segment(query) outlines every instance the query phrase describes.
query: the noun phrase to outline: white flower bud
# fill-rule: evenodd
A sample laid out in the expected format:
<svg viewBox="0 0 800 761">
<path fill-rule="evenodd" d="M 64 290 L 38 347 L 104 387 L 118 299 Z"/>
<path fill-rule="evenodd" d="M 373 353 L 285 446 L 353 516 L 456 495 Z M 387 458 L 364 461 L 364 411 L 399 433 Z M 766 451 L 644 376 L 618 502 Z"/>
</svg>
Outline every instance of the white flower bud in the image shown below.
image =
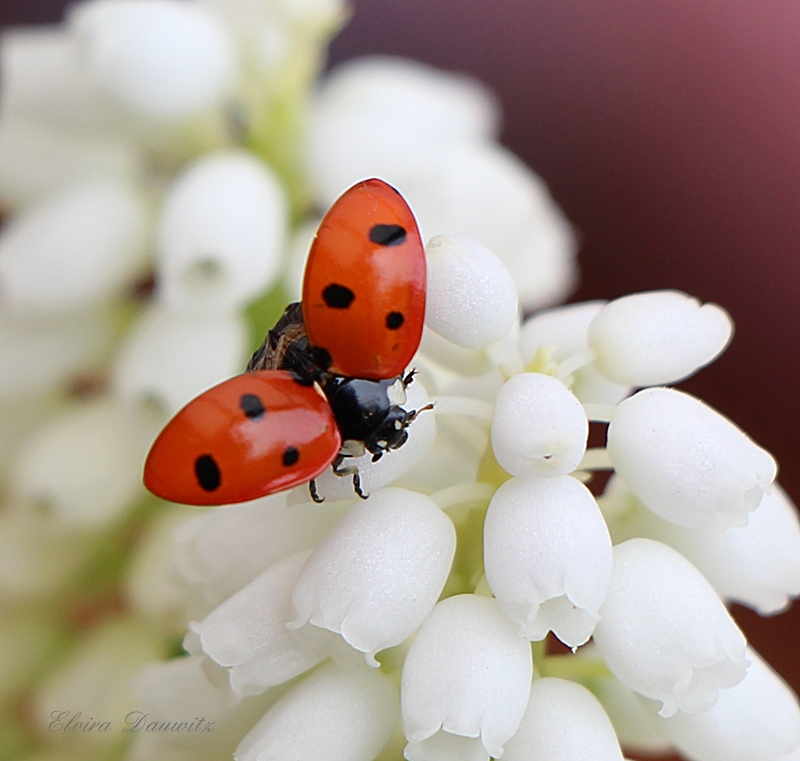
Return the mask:
<svg viewBox="0 0 800 761">
<path fill-rule="evenodd" d="M 600 373 L 615 382 L 635 386 L 654 386 L 680 381 L 711 362 L 725 349 L 732 335 L 733 325 L 727 312 L 715 304 L 700 305 L 698 300 L 678 291 L 655 291 L 625 296 L 608 303 L 592 321 L 588 331 L 589 345 L 595 352 L 594 365 Z"/>
<path fill-rule="evenodd" d="M 144 162 L 142 152 L 131 144 L 101 135 L 85 136 L 65 133 L 50 125 L 44 125 L 31 119 L 0 117 L 0 199 L 4 207 L 17 207 L 35 202 L 60 190 L 92 178 L 108 177 L 129 183 L 137 182 L 142 174 Z"/>
<path fill-rule="evenodd" d="M 235 752 L 235 761 L 269 761 L 281 759 L 296 761 L 372 761 L 391 736 L 397 722 L 398 700 L 396 688 L 390 679 L 378 671 L 364 668 L 343 668 L 330 663 L 296 685 L 273 706 L 240 743 Z"/>
<path fill-rule="evenodd" d="M 266 289 L 277 275 L 281 264 L 287 221 L 287 204 L 281 183 L 267 166 L 252 154 L 241 150 L 230 150 L 205 155 L 189 166 L 175 181 L 166 197 L 158 232 L 158 273 L 159 293 L 170 307 L 201 311 L 237 309 Z"/>
<path fill-rule="evenodd" d="M 584 644 L 592 635 L 610 581 L 612 561 L 611 543 L 605 523 L 593 496 L 585 486 L 569 475 L 551 478 L 513 478 L 500 486 L 491 501 L 484 523 L 484 559 L 486 578 L 504 613 L 519 626 L 521 635 L 535 641 L 543 640 L 551 629 L 562 642 L 572 647 Z"/>
<path fill-rule="evenodd" d="M 721 694 L 715 705 L 703 713 L 689 714 L 681 712 L 659 722 L 659 727 L 682 753 L 693 761 L 782 761 L 800 747 L 800 707 L 794 694 L 788 686 L 751 647 L 747 649 L 747 656 L 751 663 L 742 682 Z"/>
<path fill-rule="evenodd" d="M 347 466 L 357 467 L 361 482 L 361 487 L 365 494 L 370 494 L 390 484 L 416 466 L 430 452 L 436 438 L 436 426 L 434 410 L 425 410 L 407 427 L 408 439 L 400 448 L 386 452 L 380 460 L 373 462 L 370 452 L 347 459 Z M 327 500 L 351 499 L 355 494 L 351 476 L 336 476 L 329 468 L 316 479 L 317 489 L 320 496 Z M 420 410 L 428 404 L 428 395 L 421 382 L 417 379 L 407 388 L 407 402 L 401 406 L 408 411 Z M 289 498 L 290 504 L 298 504 L 309 500 L 309 485 L 302 485 L 293 490 Z"/>
<path fill-rule="evenodd" d="M 90 313 L 72 315 L 68 318 L 51 316 L 31 319 L 0 315 L 0 389 L 2 395 L 34 394 L 57 387 L 80 373 L 99 369 L 116 336 L 113 315 L 106 310 L 98 310 Z"/>
<path fill-rule="evenodd" d="M 507 742 L 502 758 L 506 761 L 613 761 L 622 761 L 622 755 L 616 735 L 609 719 L 598 700 L 582 685 L 559 678 L 546 677 L 534 680 L 527 708 L 517 733 Z"/>
<path fill-rule="evenodd" d="M 593 301 L 560 307 L 537 313 L 522 325 L 518 342 L 523 361 L 528 364 L 540 348 L 552 349 L 551 360 L 560 363 L 588 348 L 588 327 L 595 315 L 602 309 L 606 302 Z M 607 404 L 615 405 L 629 394 L 631 387 L 614 383 L 600 375 L 591 364 L 587 364 L 572 372 L 573 380 L 570 389 L 582 403 Z"/>
<path fill-rule="evenodd" d="M 120 519 L 144 492 L 141 482 L 141 468 L 147 446 L 155 435 L 160 421 L 141 415 L 134 415 L 106 398 L 100 398 L 66 411 L 34 434 L 22 447 L 12 476 L 11 489 L 23 503 L 33 504 L 50 513 L 57 524 L 84 529 L 105 527 Z"/>
<path fill-rule="evenodd" d="M 776 463 L 769 453 L 759 447 L 726 418 L 694 397 L 674 389 L 656 388 L 641 391 L 618 405 L 608 430 L 608 451 L 616 471 L 641 502 L 659 517 L 685 527 L 742 526 L 747 524 L 749 512 L 756 508 L 776 476 Z"/>
<path fill-rule="evenodd" d="M 292 595 L 293 618 L 288 625 L 291 630 L 309 625 L 337 633 L 354 649 L 365 654 L 368 664 L 378 666 L 374 653 L 402 642 L 418 627 L 433 608 L 445 584 L 455 552 L 456 538 L 452 522 L 429 497 L 402 489 L 392 488 L 376 492 L 369 499 L 353 506 L 317 546 L 300 574 Z"/>
<path fill-rule="evenodd" d="M 529 642 L 518 636 L 515 626 L 504 617 L 495 599 L 474 595 L 458 595 L 439 602 L 420 628 L 407 655 L 403 669 L 401 689 L 401 708 L 404 732 L 409 741 L 404 754 L 409 761 L 425 761 L 436 758 L 460 758 L 466 761 L 485 761 L 489 756 L 500 757 L 505 744 L 517 730 L 525 711 L 531 688 L 532 660 Z"/>
<path fill-rule="evenodd" d="M 328 651 L 305 646 L 285 627 L 291 614 L 290 602 L 293 588 L 310 551 L 303 551 L 277 563 L 223 603 L 199 623 L 192 622 L 183 646 L 194 655 L 206 655 L 214 662 L 227 670 L 231 689 L 238 697 L 262 693 L 266 688 L 282 683 L 307 670 L 328 657 Z"/>
<path fill-rule="evenodd" d="M 381 57 L 370 57 L 339 65 L 324 82 L 311 109 L 308 132 L 308 169 L 312 186 L 320 206 L 327 207 L 348 187 L 364 177 L 384 176 L 405 193 L 428 179 L 432 170 L 431 163 L 442 143 L 456 141 L 474 143 L 498 131 L 499 115 L 495 99 L 479 82 L 465 77 L 440 71 L 412 61 Z"/>
<path fill-rule="evenodd" d="M 721 690 L 729 689 L 743 680 L 748 663 L 744 656 L 745 639 L 711 586 L 695 568 L 675 550 L 649 539 L 631 539 L 614 547 L 614 564 L 611 582 L 594 635 L 594 640 L 611 672 L 623 683 L 645 696 L 662 702 L 661 716 L 672 716 L 678 709 L 694 713 L 704 711 L 715 703 Z"/>
<path fill-rule="evenodd" d="M 342 514 L 342 505 L 333 503 L 286 506 L 286 492 L 223 509 L 196 514 L 176 531 L 174 563 L 179 574 L 188 584 L 199 590 L 212 606 L 218 605 L 276 563 L 289 556 L 314 546 Z"/>
<path fill-rule="evenodd" d="M 201 4 L 181 2 L 177 0 L 93 0 L 73 7 L 68 19 L 71 31 L 76 35 L 79 60 L 90 79 L 129 109 L 151 119 L 168 121 L 188 118 L 214 108 L 231 90 L 235 73 L 235 54 L 226 30 L 215 16 Z"/>
<path fill-rule="evenodd" d="M 161 636 L 137 621 L 118 617 L 97 627 L 81 639 L 78 647 L 48 675 L 47 681 L 41 686 L 34 697 L 33 710 L 35 725 L 43 737 L 51 737 L 80 711 L 79 722 L 109 722 L 111 729 L 106 731 L 61 732 L 61 737 L 86 746 L 99 747 L 118 744 L 126 738 L 118 729 L 124 726 L 125 717 L 136 707 L 129 689 L 130 679 L 145 663 L 164 657 L 164 644 Z"/>
<path fill-rule="evenodd" d="M 632 534 L 658 540 L 675 548 L 699 569 L 721 597 L 755 608 L 762 615 L 775 614 L 788 606 L 791 597 L 800 596 L 800 524 L 795 507 L 778 484 L 774 483 L 757 508 L 752 512 L 747 527 L 736 528 L 685 529 L 657 518 L 630 495 L 628 499 L 634 503 L 624 518 L 624 524 Z M 614 496 L 624 499 L 624 494 Z"/>
<path fill-rule="evenodd" d="M 432 157 L 426 157 L 427 172 L 423 182 L 402 184 L 401 188 L 415 213 L 422 229 L 444 235 L 466 234 L 485 244 L 507 267 L 517 287 L 521 306 L 526 312 L 564 299 L 574 285 L 576 274 L 574 262 L 575 240 L 573 231 L 552 199 L 544 183 L 521 160 L 499 145 L 482 143 L 448 142 L 439 146 Z"/>
<path fill-rule="evenodd" d="M 460 346 L 471 349 L 481 349 L 503 338 L 513 326 L 517 316 L 517 296 L 514 283 L 507 269 L 491 251 L 476 240 L 464 235 L 435 236 L 426 246 L 428 266 L 426 324 L 439 334 Z"/>
<path fill-rule="evenodd" d="M 523 373 L 508 380 L 497 394 L 491 433 L 492 446 L 498 463 L 511 475 L 557 476 L 571 472 L 579 465 L 585 451 L 588 434 L 588 420 L 580 402 L 561 382 L 552 377 L 537 373 Z"/>
<path fill-rule="evenodd" d="M 253 698 L 235 701 L 229 690 L 221 688 L 211 683 L 204 672 L 201 658 L 182 657 L 149 665 L 132 680 L 131 690 L 138 704 L 121 725 L 120 729 L 129 731 L 134 740 L 128 758 L 132 761 L 151 761 L 156 758 L 166 761 L 187 761 L 191 759 L 230 758 L 239 740 L 280 696 L 280 691 L 271 690 Z"/>
<path fill-rule="evenodd" d="M 115 297 L 146 265 L 147 210 L 139 192 L 125 183 L 110 179 L 94 179 L 66 188 L 15 218 L 0 232 L 0 290 L 9 309 L 19 312 L 48 313 L 85 307 Z"/>
<path fill-rule="evenodd" d="M 175 311 L 155 303 L 146 312 L 127 337 L 112 371 L 112 383 L 115 391 L 122 399 L 140 402 L 154 401 L 165 414 L 173 414 L 191 399 L 206 389 L 239 372 L 242 368 L 248 340 L 247 326 L 242 316 L 235 314 L 189 314 Z"/>
</svg>

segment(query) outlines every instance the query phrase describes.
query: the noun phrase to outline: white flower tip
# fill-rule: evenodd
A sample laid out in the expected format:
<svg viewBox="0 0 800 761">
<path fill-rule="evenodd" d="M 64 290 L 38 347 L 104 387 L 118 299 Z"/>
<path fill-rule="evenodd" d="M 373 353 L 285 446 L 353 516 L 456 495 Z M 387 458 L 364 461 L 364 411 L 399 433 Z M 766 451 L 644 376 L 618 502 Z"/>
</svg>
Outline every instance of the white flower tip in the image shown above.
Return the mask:
<svg viewBox="0 0 800 761">
<path fill-rule="evenodd" d="M 715 304 L 701 305 L 698 300 L 678 291 L 655 291 L 626 296 L 610 302 L 598 312 L 588 328 L 589 345 L 595 352 L 595 367 L 603 375 L 614 382 L 636 386 L 651 386 L 678 382 L 714 360 L 727 347 L 733 332 L 733 324 L 727 312 Z"/>
<path fill-rule="evenodd" d="M 426 321 L 429 327 L 457 345 L 470 349 L 484 348 L 505 336 L 513 326 L 516 319 L 518 305 L 515 284 L 506 267 L 486 246 L 466 235 L 440 236 L 435 237 L 427 244 L 428 274 Z"/>
<path fill-rule="evenodd" d="M 217 106 L 232 87 L 235 71 L 235 53 L 227 31 L 211 11 L 203 5 L 172 0 L 95 0 L 76 5 L 69 18 L 70 26 L 77 36 L 79 60 L 95 83 L 133 111 L 151 119 L 169 121 L 192 117 Z"/>
<path fill-rule="evenodd" d="M 505 470 L 513 475 L 557 476 L 571 472 L 579 465 L 585 451 L 588 434 L 588 419 L 578 399 L 559 381 L 552 377 L 537 373 L 523 373 L 512 378 L 502 387 L 497 395 L 491 433 L 492 446 L 498 462 Z"/>
<path fill-rule="evenodd" d="M 238 309 L 268 287 L 280 268 L 287 223 L 287 205 L 284 191 L 278 179 L 264 163 L 246 151 L 230 150 L 204 156 L 186 169 L 171 187 L 164 206 L 158 232 L 158 262 L 159 290 L 167 304 L 175 308 L 208 311 Z"/>
</svg>

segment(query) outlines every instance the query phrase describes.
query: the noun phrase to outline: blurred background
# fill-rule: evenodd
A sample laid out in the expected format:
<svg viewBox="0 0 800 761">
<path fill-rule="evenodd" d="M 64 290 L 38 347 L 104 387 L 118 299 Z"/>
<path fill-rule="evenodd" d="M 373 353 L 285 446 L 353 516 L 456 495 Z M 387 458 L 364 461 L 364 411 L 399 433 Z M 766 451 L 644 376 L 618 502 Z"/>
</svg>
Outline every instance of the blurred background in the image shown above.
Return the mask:
<svg viewBox="0 0 800 761">
<path fill-rule="evenodd" d="M 619 0 L 506 0 L 489 4 L 482 0 L 355 0 L 353 18 L 331 47 L 330 65 L 364 53 L 397 54 L 474 75 L 491 87 L 501 100 L 504 116 L 503 142 L 540 174 L 580 234 L 582 282 L 573 300 L 609 298 L 640 289 L 676 288 L 726 307 L 737 325 L 733 344 L 715 364 L 682 386 L 730 417 L 780 461 L 780 481 L 795 502 L 800 501 L 800 456 L 797 337 L 800 319 L 800 4 L 787 1 L 632 3 Z M 734 613 L 757 649 L 800 691 L 800 662 L 793 651 L 800 626 L 800 606 L 766 621 L 740 607 Z M 55 22 L 62 17 L 63 0 L 2 0 L 0 24 Z"/>
</svg>

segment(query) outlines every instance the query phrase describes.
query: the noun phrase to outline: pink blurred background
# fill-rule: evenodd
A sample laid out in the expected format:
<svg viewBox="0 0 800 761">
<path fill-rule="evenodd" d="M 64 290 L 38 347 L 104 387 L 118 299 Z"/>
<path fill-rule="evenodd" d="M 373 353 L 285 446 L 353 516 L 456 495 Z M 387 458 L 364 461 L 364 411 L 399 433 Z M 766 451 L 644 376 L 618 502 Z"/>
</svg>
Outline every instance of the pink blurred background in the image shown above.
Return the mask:
<svg viewBox="0 0 800 761">
<path fill-rule="evenodd" d="M 717 0 L 641 3 L 619 0 L 506 0 L 490 3 L 485 0 L 355 0 L 353 20 L 332 46 L 331 63 L 364 53 L 398 54 L 476 75 L 498 93 L 506 116 L 502 140 L 541 174 L 580 233 L 583 283 L 573 299 L 608 298 L 637 290 L 674 287 L 726 307 L 738 328 L 732 346 L 718 362 L 683 385 L 729 416 L 780 460 L 781 482 L 795 501 L 800 503 L 800 405 L 798 401 L 800 297 L 800 5 L 792 0 Z M 767 622 L 740 608 L 735 613 L 754 645 L 800 690 L 800 662 L 793 651 L 800 625 L 800 605 Z M 57 21 L 64 3 L 55 0 L 3 0 L 0 23 Z"/>
</svg>

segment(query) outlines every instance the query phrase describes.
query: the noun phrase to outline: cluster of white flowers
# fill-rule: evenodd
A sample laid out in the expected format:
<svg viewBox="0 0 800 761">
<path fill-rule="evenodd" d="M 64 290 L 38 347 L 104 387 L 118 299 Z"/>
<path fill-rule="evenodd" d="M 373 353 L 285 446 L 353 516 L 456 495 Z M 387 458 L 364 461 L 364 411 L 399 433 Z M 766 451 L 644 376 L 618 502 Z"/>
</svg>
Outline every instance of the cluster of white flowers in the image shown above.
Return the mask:
<svg viewBox="0 0 800 761">
<path fill-rule="evenodd" d="M 800 525 L 793 505 L 775 482 L 776 463 L 732 423 L 698 399 L 669 387 L 715 359 L 731 339 L 732 325 L 724 310 L 668 290 L 540 311 L 564 298 L 575 279 L 573 234 L 539 180 L 496 142 L 499 119 L 492 97 L 473 81 L 388 59 L 349 64 L 311 90 L 326 38 L 345 14 L 336 0 L 92 0 L 74 7 L 63 27 L 9 32 L 1 42 L 0 197 L 8 216 L 0 238 L 0 645 L 9 658 L 0 669 L 2 705 L 26 705 L 22 728 L 10 709 L 0 716 L 0 740 L 32 759 L 166 761 L 398 760 L 621 761 L 623 747 L 657 754 L 676 750 L 692 761 L 800 761 L 800 707 L 792 692 L 747 643 L 724 606 L 731 600 L 773 614 L 800 593 Z M 327 473 L 317 483 L 325 503 L 312 504 L 306 487 L 239 506 L 201 511 L 159 503 L 140 486 L 143 453 L 162 421 L 197 392 L 243 369 L 248 346 L 300 288 L 303 262 L 320 213 L 355 180 L 380 175 L 403 191 L 429 240 L 426 326 L 407 407 L 435 404 L 412 423 L 407 444 L 376 462 L 358 461 L 368 500 L 355 499 L 350 480 Z M 607 428 L 607 446 L 587 450 L 590 422 Z M 162 660 L 179 637 L 187 654 Z M 131 298 L 151 276 L 155 293 Z M 599 497 L 599 475 L 615 471 Z M 555 637 L 574 652 L 554 653 Z"/>
</svg>

